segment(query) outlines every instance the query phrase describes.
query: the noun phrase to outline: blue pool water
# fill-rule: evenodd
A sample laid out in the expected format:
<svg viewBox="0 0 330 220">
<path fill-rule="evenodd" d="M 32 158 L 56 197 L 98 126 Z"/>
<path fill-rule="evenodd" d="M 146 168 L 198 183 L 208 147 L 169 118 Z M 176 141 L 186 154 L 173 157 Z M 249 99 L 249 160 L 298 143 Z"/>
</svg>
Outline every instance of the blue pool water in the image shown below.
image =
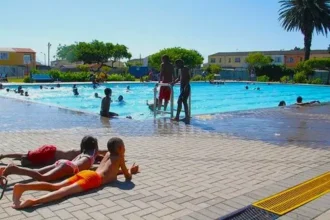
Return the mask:
<svg viewBox="0 0 330 220">
<path fill-rule="evenodd" d="M 286 101 L 287 105 L 294 104 L 297 96 L 302 96 L 304 101 L 319 100 L 322 102 L 330 102 L 330 87 L 326 86 L 296 85 L 273 84 L 269 85 L 260 83 L 248 85 L 250 90 L 245 89 L 246 83 L 227 83 L 224 85 L 211 85 L 208 83 L 192 83 L 192 115 L 233 111 L 274 107 L 282 100 Z M 124 117 L 129 115 L 136 119 L 144 119 L 153 117 L 153 115 L 146 106 L 146 100 L 153 104 L 153 93 L 154 83 L 129 83 L 131 84 L 119 83 L 106 83 L 94 90 L 91 84 L 85 84 L 77 85 L 80 95 L 77 97 L 73 96 L 72 89 L 72 85 L 61 85 L 61 87 L 53 90 L 47 89 L 40 90 L 38 85 L 30 85 L 32 86 L 23 85 L 23 90 L 29 92 L 30 96 L 26 97 L 21 96 L 12 92 L 7 93 L 4 89 L 0 91 L 0 96 L 12 97 L 24 100 L 29 100 L 43 103 L 53 105 L 95 113 L 99 113 L 100 107 L 101 99 L 94 98 L 94 93 L 96 92 L 103 97 L 103 91 L 107 86 L 113 90 L 112 99 L 116 100 L 119 95 L 124 95 L 125 104 L 120 104 L 114 101 L 111 105 L 111 111 L 115 112 Z M 175 100 L 179 93 L 179 86 L 175 86 Z M 18 86 L 8 86 L 12 89 L 16 89 Z M 130 92 L 126 91 L 127 84 L 130 88 Z M 260 91 L 254 89 L 260 86 Z"/>
</svg>

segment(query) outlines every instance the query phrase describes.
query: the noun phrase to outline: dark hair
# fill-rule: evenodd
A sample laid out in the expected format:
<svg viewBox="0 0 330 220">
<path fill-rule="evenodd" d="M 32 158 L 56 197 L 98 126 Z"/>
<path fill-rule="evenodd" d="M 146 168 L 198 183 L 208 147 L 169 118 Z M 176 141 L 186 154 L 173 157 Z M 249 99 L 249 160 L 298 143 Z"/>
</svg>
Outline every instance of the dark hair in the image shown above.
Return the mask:
<svg viewBox="0 0 330 220">
<path fill-rule="evenodd" d="M 81 142 L 80 149 L 81 149 L 81 153 L 86 152 L 88 152 L 93 151 L 98 149 L 98 144 L 97 139 L 91 136 L 87 135 L 88 136 L 84 136 Z"/>
<path fill-rule="evenodd" d="M 303 99 L 301 98 L 303 97 L 299 96 L 297 98 L 297 103 L 301 103 Z"/>
<path fill-rule="evenodd" d="M 162 58 L 162 60 L 169 61 L 170 59 L 168 55 L 163 55 Z"/>
<path fill-rule="evenodd" d="M 277 106 L 286 106 L 286 102 L 284 101 L 280 101 L 279 105 Z"/>
<path fill-rule="evenodd" d="M 118 148 L 124 145 L 124 143 L 122 139 L 117 137 L 114 137 L 110 139 L 109 140 L 107 144 L 108 152 L 109 150 L 110 154 L 118 154 Z"/>
<path fill-rule="evenodd" d="M 112 92 L 113 91 L 109 88 L 106 88 L 104 91 L 105 95 L 110 95 Z"/>
<path fill-rule="evenodd" d="M 177 64 L 179 64 L 183 65 L 184 63 L 185 62 L 181 59 L 179 59 L 175 61 L 175 64 L 179 65 Z"/>
</svg>

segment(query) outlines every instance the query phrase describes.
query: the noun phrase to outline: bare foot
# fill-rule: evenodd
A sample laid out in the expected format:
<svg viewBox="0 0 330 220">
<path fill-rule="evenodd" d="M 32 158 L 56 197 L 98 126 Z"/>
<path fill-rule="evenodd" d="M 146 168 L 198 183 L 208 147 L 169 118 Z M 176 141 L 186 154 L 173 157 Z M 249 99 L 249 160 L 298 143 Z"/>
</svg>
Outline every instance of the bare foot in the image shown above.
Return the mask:
<svg viewBox="0 0 330 220">
<path fill-rule="evenodd" d="M 20 201 L 16 204 L 14 204 L 13 203 L 12 208 L 17 209 L 22 209 L 33 206 L 34 204 L 34 200 L 29 199 L 24 201 Z"/>
<path fill-rule="evenodd" d="M 13 198 L 12 196 L 13 204 L 13 208 L 18 207 L 21 203 L 20 199 L 24 191 L 23 184 L 18 184 L 20 183 L 16 184 L 15 183 L 13 190 Z"/>
</svg>

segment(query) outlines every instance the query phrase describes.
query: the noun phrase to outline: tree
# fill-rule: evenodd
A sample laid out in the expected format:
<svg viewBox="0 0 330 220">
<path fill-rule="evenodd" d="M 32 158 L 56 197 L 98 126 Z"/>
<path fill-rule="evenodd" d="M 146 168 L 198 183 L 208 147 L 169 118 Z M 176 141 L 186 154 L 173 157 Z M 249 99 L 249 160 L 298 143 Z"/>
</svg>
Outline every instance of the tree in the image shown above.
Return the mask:
<svg viewBox="0 0 330 220">
<path fill-rule="evenodd" d="M 282 23 L 282 27 L 287 31 L 301 31 L 304 36 L 305 60 L 308 60 L 310 57 L 311 46 L 312 40 L 312 35 L 315 30 L 318 35 L 320 33 L 327 36 L 327 34 L 330 29 L 330 0 L 280 0 L 281 7 L 279 13 L 279 19 Z"/>
<path fill-rule="evenodd" d="M 203 57 L 199 52 L 195 50 L 191 50 L 178 47 L 173 47 L 175 48 L 168 48 L 161 50 L 158 52 L 150 56 L 148 61 L 150 66 L 158 70 L 159 70 L 161 63 L 161 57 L 164 55 L 168 55 L 171 61 L 171 62 L 175 62 L 175 60 L 180 59 L 182 59 L 187 67 L 191 68 L 199 67 L 203 62 Z"/>
<path fill-rule="evenodd" d="M 330 54 L 330 43 L 328 47 L 328 51 Z"/>
<path fill-rule="evenodd" d="M 248 65 L 248 70 L 250 75 L 255 72 L 255 69 L 270 64 L 272 61 L 271 57 L 263 55 L 262 53 L 251 53 L 247 55 L 246 62 Z"/>
<path fill-rule="evenodd" d="M 116 44 L 117 45 L 112 45 L 112 57 L 111 55 L 112 66 L 113 68 L 114 63 L 119 60 L 125 58 L 130 59 L 132 57 L 131 53 L 128 52 L 128 48 L 124 45 Z M 110 44 L 109 47 L 111 47 Z"/>
<path fill-rule="evenodd" d="M 207 67 L 203 69 L 207 74 L 218 74 L 221 70 L 221 66 L 216 64 L 209 64 L 211 65 L 207 65 Z"/>
<path fill-rule="evenodd" d="M 319 58 L 315 59 L 312 59 L 305 62 L 305 65 L 311 68 L 315 69 L 319 69 L 326 70 L 328 71 L 327 84 L 330 84 L 330 58 Z"/>
<path fill-rule="evenodd" d="M 57 50 L 56 54 L 57 58 L 62 60 L 66 60 L 72 63 L 78 61 L 76 56 L 75 53 L 76 44 L 68 45 L 63 45 L 59 44 L 58 48 L 57 46 Z"/>
</svg>

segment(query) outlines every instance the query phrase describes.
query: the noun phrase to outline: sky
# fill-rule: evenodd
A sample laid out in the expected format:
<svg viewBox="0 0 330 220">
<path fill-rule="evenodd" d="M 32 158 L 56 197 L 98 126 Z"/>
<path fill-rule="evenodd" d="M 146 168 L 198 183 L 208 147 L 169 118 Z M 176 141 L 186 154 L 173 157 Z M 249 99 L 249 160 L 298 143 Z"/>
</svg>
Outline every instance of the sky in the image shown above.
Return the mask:
<svg viewBox="0 0 330 220">
<path fill-rule="evenodd" d="M 43 53 L 47 53 L 47 45 L 49 41 L 52 45 L 51 50 L 51 61 L 56 53 L 57 45 L 84 41 L 89 42 L 95 39 L 102 41 L 123 44 L 127 46 L 132 54 L 132 58 L 145 57 L 165 48 L 178 46 L 189 49 L 195 49 L 201 53 L 207 62 L 208 55 L 221 52 L 292 49 L 296 46 L 303 47 L 303 35 L 299 32 L 287 32 L 282 28 L 278 18 L 278 11 L 280 7 L 278 0 L 171 0 L 164 1 L 156 0 L 96 0 L 92 1 L 82 0 L 12 0 L 1 2 L 0 37 L 0 47 L 14 47 L 31 48 L 37 52 L 37 60 L 44 63 L 44 57 Z M 313 34 L 312 49 L 326 49 L 330 43 L 330 37 Z"/>
</svg>

